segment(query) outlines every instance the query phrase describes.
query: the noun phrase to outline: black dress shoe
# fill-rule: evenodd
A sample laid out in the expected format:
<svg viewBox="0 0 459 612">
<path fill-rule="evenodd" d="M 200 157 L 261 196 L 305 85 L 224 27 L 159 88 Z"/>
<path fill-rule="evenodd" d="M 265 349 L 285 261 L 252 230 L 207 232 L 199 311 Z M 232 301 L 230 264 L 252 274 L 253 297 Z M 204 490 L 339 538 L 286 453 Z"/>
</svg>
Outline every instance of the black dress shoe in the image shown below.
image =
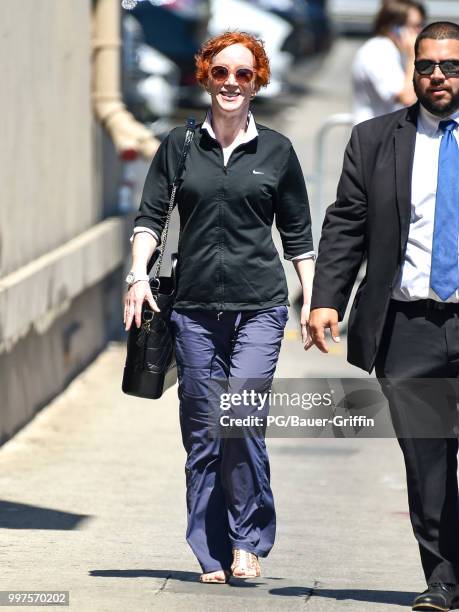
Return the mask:
<svg viewBox="0 0 459 612">
<path fill-rule="evenodd" d="M 447 612 L 452 609 L 452 603 L 458 594 L 458 585 L 449 583 L 433 583 L 429 585 L 428 589 L 415 598 L 413 603 L 412 610 L 421 611 L 434 611 Z"/>
</svg>

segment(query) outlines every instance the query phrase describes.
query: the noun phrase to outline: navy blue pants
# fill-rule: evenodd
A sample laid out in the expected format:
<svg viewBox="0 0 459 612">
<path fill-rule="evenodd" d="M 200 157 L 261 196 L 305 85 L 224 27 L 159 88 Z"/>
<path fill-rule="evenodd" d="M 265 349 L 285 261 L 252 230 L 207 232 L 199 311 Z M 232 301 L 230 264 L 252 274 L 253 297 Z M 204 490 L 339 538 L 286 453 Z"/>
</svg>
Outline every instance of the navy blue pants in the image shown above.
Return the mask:
<svg viewBox="0 0 459 612">
<path fill-rule="evenodd" d="M 171 319 L 175 337 L 179 392 L 182 439 L 187 455 L 185 467 L 188 517 L 187 540 L 205 573 L 230 568 L 232 560 L 232 548 L 240 548 L 262 557 L 268 554 L 274 543 L 276 523 L 273 495 L 271 490 L 269 461 L 263 435 L 232 438 L 212 438 L 209 434 L 209 407 L 208 388 L 210 379 L 257 379 L 260 391 L 269 389 L 276 367 L 288 313 L 287 306 L 277 306 L 266 310 L 239 312 L 227 311 L 218 315 L 216 311 L 193 310 L 173 310 Z"/>
</svg>

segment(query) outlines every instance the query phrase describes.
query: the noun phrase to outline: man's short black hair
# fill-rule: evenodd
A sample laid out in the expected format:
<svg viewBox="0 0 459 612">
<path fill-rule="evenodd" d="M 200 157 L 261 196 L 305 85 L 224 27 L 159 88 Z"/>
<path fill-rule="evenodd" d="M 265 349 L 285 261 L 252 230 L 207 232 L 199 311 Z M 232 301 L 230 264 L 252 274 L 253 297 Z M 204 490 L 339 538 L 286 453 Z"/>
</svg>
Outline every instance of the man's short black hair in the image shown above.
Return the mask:
<svg viewBox="0 0 459 612">
<path fill-rule="evenodd" d="M 428 25 L 419 33 L 415 42 L 415 55 L 418 55 L 419 46 L 421 41 L 425 39 L 442 40 L 448 39 L 459 40 L 459 25 L 455 23 L 446 21 L 438 21 L 440 22 L 435 22 Z"/>
</svg>

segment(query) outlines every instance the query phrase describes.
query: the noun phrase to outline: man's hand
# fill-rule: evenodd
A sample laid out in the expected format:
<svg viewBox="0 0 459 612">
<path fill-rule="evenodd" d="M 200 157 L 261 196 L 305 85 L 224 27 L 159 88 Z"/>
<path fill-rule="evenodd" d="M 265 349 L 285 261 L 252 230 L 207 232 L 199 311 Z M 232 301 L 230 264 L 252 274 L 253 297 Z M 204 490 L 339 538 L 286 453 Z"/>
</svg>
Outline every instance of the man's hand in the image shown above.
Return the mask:
<svg viewBox="0 0 459 612">
<path fill-rule="evenodd" d="M 138 329 L 141 324 L 141 320 L 142 306 L 144 301 L 147 301 L 154 312 L 161 312 L 155 301 L 151 292 L 150 286 L 148 281 L 139 281 L 131 285 L 125 297 L 124 320 L 126 332 L 130 329 L 133 319 L 135 319 L 135 323 Z"/>
<path fill-rule="evenodd" d="M 335 309 L 329 308 L 317 308 L 311 312 L 308 325 L 311 340 L 309 345 L 304 347 L 307 351 L 314 343 L 319 350 L 327 354 L 329 351 L 325 337 L 325 329 L 330 329 L 331 334 L 333 341 L 337 343 L 340 342 L 338 322 L 338 313 Z"/>
</svg>

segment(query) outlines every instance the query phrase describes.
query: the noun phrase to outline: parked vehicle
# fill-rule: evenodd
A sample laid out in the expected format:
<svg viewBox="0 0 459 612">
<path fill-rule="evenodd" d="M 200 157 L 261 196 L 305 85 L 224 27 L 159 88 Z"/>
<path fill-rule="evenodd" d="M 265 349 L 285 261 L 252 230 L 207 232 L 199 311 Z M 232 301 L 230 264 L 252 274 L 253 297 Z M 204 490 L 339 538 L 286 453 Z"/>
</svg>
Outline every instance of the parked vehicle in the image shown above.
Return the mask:
<svg viewBox="0 0 459 612">
<path fill-rule="evenodd" d="M 130 12 L 137 20 L 141 26 L 146 43 L 174 62 L 180 70 L 180 79 L 179 102 L 193 103 L 203 95 L 196 83 L 195 77 L 194 56 L 207 36 L 207 25 L 209 18 L 209 0 L 140 0 Z"/>
<path fill-rule="evenodd" d="M 279 95 L 284 90 L 284 78 L 293 62 L 293 55 L 283 49 L 285 43 L 294 28 L 284 19 L 258 7 L 254 3 L 241 0 L 211 0 L 211 16 L 208 26 L 210 36 L 217 35 L 227 30 L 243 30 L 260 38 L 264 41 L 266 50 L 270 59 L 271 71 L 271 81 L 267 88 L 260 90 L 259 97 L 273 97 Z"/>
<path fill-rule="evenodd" d="M 155 49 L 145 44 L 141 27 L 137 20 L 127 12 L 123 17 L 122 24 L 123 46 L 123 94 L 125 102 L 128 108 L 139 121 L 150 124 L 156 135 L 168 126 L 164 120 L 170 117 L 175 111 L 178 103 L 180 70 L 172 61 Z"/>
<path fill-rule="evenodd" d="M 332 39 L 331 28 L 326 9 L 326 0 L 246 0 L 259 7 L 278 15 L 290 23 L 292 27 L 292 31 L 284 44 L 284 50 L 289 51 L 298 61 L 329 49 Z"/>
<path fill-rule="evenodd" d="M 328 4 L 327 0 L 307 0 L 307 10 L 309 17 L 310 26 L 313 33 L 315 42 L 314 51 L 318 53 L 324 52 L 329 50 L 333 41 L 334 34 L 332 25 L 327 8 Z"/>
<path fill-rule="evenodd" d="M 373 21 L 374 17 L 381 5 L 381 0 L 329 0 L 329 9 L 330 17 L 340 32 L 352 34 L 362 34 L 367 35 L 371 34 Z M 429 21 L 447 20 L 456 22 L 459 21 L 459 2 L 456 0 L 426 0 L 425 4 L 427 11 Z"/>
</svg>

